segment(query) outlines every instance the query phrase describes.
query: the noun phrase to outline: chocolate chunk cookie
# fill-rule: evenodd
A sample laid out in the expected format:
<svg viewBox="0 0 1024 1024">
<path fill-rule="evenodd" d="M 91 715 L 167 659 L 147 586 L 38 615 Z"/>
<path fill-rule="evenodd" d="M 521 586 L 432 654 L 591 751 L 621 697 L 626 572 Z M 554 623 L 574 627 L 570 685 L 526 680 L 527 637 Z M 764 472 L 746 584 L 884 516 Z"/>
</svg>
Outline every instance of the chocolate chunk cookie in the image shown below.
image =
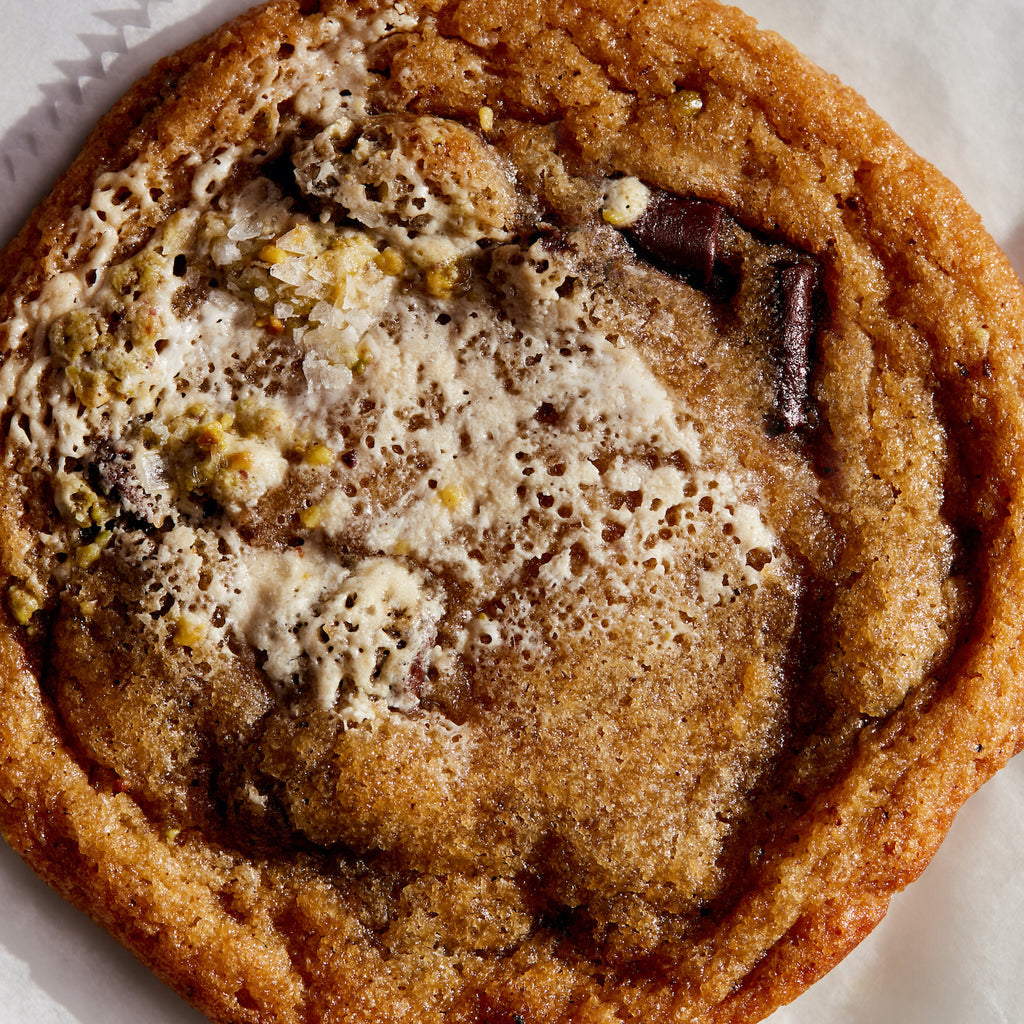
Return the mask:
<svg viewBox="0 0 1024 1024">
<path fill-rule="evenodd" d="M 0 780 L 3 831 L 29 862 L 216 1021 L 757 1021 L 838 961 L 882 917 L 890 897 L 927 864 L 961 801 L 1019 747 L 1023 712 L 1019 675 L 1021 286 L 962 198 L 851 96 L 735 11 L 698 1 L 669 9 L 405 5 L 393 8 L 277 0 L 160 65 L 121 102 L 4 257 L 3 673 Z"/>
</svg>

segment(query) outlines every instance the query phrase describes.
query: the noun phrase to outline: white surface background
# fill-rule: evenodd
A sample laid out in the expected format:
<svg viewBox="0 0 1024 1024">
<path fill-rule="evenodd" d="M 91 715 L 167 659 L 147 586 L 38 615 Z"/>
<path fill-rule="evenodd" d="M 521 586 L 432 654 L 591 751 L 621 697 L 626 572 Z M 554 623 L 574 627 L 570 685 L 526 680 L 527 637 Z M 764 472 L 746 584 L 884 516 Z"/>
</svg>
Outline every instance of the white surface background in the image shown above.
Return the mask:
<svg viewBox="0 0 1024 1024">
<path fill-rule="evenodd" d="M 959 184 L 1021 273 L 1024 256 L 1024 0 L 746 0 L 744 8 L 864 94 L 913 146 Z M 1017 1024 L 1024 1019 L 1024 759 L 1019 759 L 969 802 L 936 859 L 919 882 L 895 900 L 885 923 L 826 980 L 771 1019 L 773 1024 Z M 91 124 L 152 62 L 249 6 L 243 0 L 0 0 L 0 243 L 11 236 L 79 148 Z M 202 1018 L 156 981 L 111 939 L 42 885 L 7 847 L 0 843 L 0 1024 L 201 1024 Z"/>
</svg>

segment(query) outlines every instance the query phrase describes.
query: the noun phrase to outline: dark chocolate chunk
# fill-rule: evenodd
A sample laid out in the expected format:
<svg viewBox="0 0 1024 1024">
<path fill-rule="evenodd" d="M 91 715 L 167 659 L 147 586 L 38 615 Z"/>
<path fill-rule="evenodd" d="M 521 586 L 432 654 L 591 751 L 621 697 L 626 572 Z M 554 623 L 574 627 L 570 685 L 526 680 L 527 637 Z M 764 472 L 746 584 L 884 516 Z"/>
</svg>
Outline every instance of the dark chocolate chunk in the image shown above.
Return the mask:
<svg viewBox="0 0 1024 1024">
<path fill-rule="evenodd" d="M 780 370 L 775 406 L 780 428 L 787 433 L 809 425 L 809 379 L 812 343 L 816 328 L 814 307 L 818 278 L 817 268 L 808 263 L 781 264 L 777 268 L 777 280 L 779 297 L 779 320 L 776 344 L 776 359 Z"/>
<path fill-rule="evenodd" d="M 742 306 L 751 302 L 754 294 L 761 296 L 757 303 L 774 322 L 774 326 L 764 325 L 771 339 L 776 381 L 774 408 L 768 423 L 773 431 L 789 433 L 811 426 L 814 418 L 809 389 L 813 342 L 817 327 L 817 306 L 820 268 L 811 256 L 744 232 L 716 201 L 683 197 L 655 189 L 641 217 L 622 229 L 639 255 L 706 292 L 713 301 Z M 774 250 L 766 259 L 756 254 L 765 249 Z"/>
<path fill-rule="evenodd" d="M 711 201 L 680 197 L 662 192 L 655 192 L 642 216 L 624 229 L 637 249 L 670 272 L 680 274 L 696 287 L 707 288 L 711 282 L 717 256 L 723 216 L 723 208 Z"/>
</svg>

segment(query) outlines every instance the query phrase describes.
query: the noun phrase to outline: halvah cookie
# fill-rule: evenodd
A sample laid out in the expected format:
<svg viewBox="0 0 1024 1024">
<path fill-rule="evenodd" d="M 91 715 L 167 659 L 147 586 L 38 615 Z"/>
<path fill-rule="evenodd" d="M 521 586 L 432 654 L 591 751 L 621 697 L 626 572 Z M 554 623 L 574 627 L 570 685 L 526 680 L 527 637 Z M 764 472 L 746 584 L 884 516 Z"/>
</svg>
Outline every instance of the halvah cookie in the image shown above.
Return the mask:
<svg viewBox="0 0 1024 1024">
<path fill-rule="evenodd" d="M 891 895 L 926 864 L 961 801 L 1020 745 L 1016 593 L 1019 584 L 1020 286 L 964 201 L 846 92 L 736 12 L 710 4 L 589 10 L 273 3 L 158 67 L 114 111 L 5 257 L 4 453 L 3 830 L 30 863 L 215 1020 L 755 1021 L 824 972 L 878 922 Z"/>
</svg>

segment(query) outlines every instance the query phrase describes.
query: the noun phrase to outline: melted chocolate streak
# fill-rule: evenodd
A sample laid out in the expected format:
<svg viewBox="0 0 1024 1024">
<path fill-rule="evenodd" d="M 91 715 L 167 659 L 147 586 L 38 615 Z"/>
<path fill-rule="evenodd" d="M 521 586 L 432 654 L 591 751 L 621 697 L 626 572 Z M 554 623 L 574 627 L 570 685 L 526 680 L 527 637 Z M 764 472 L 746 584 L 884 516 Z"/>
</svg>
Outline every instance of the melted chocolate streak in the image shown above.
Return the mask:
<svg viewBox="0 0 1024 1024">
<path fill-rule="evenodd" d="M 782 265 L 777 270 L 780 318 L 775 356 L 780 368 L 780 378 L 775 405 L 781 428 L 788 433 L 809 424 L 808 415 L 810 360 L 811 345 L 817 327 L 814 314 L 814 298 L 817 281 L 816 269 L 808 263 Z"/>
<path fill-rule="evenodd" d="M 664 192 L 655 192 L 645 212 L 625 230 L 636 250 L 667 271 L 681 277 L 696 288 L 707 290 L 712 283 L 725 213 L 721 206 L 711 201 L 678 197 Z M 809 382 L 812 344 L 818 326 L 814 310 L 818 279 L 818 269 L 810 263 L 795 262 L 777 266 L 777 327 L 770 354 L 778 369 L 779 379 L 774 405 L 777 427 L 785 433 L 810 426 L 809 407 Z"/>
</svg>

